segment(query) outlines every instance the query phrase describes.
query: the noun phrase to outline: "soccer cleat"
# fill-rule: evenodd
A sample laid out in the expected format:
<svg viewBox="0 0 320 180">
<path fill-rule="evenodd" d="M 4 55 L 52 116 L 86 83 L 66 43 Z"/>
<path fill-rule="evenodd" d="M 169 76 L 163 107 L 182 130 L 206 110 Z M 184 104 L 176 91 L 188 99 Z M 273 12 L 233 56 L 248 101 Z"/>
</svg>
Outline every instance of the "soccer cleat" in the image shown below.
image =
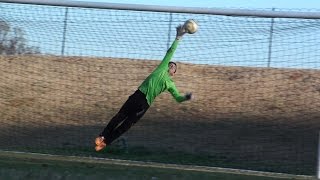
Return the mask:
<svg viewBox="0 0 320 180">
<path fill-rule="evenodd" d="M 100 151 L 106 147 L 106 144 L 107 143 L 103 142 L 101 143 L 95 147 L 95 149 L 97 152 Z"/>
<path fill-rule="evenodd" d="M 97 146 L 101 144 L 103 141 L 104 143 L 104 137 L 102 136 L 100 136 L 95 139 L 95 143 Z"/>
<path fill-rule="evenodd" d="M 106 147 L 106 143 L 104 141 L 104 137 L 102 136 L 100 136 L 96 138 L 95 141 L 96 146 L 95 149 L 97 152 L 100 151 Z"/>
</svg>

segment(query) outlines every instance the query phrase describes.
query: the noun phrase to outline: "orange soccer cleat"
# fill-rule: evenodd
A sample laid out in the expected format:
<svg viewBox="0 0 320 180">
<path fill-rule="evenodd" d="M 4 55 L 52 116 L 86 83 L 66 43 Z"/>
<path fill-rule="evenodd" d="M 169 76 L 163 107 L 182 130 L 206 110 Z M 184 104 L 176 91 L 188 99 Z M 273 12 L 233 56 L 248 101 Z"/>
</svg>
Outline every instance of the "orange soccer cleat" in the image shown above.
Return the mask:
<svg viewBox="0 0 320 180">
<path fill-rule="evenodd" d="M 102 136 L 100 136 L 96 138 L 95 141 L 95 145 L 96 143 L 95 149 L 97 152 L 100 151 L 106 147 L 106 143 L 104 141 L 104 137 Z"/>
<path fill-rule="evenodd" d="M 102 136 L 100 136 L 95 139 L 95 144 L 98 145 L 100 145 L 103 141 L 104 143 L 104 137 Z"/>
</svg>

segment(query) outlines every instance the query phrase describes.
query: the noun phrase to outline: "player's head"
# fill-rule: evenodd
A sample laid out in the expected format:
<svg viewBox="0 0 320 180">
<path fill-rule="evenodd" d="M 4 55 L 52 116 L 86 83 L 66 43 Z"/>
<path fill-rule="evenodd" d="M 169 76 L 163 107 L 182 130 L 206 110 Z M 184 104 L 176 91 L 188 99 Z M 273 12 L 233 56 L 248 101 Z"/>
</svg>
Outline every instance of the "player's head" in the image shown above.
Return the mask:
<svg viewBox="0 0 320 180">
<path fill-rule="evenodd" d="M 169 62 L 168 67 L 169 65 L 169 70 L 168 71 L 170 75 L 170 76 L 174 76 L 175 72 L 176 74 L 177 66 L 175 62 Z"/>
</svg>

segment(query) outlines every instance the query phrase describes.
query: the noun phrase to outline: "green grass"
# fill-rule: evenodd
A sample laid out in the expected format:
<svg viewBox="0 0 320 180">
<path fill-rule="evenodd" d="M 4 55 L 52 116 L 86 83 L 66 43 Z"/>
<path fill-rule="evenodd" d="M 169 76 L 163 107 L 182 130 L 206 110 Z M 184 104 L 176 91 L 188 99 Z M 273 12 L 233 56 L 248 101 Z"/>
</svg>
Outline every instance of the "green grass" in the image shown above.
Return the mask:
<svg viewBox="0 0 320 180">
<path fill-rule="evenodd" d="M 305 164 L 301 165 L 297 165 L 290 162 L 281 161 L 277 162 L 267 161 L 256 161 L 240 160 L 235 158 L 230 155 L 228 156 L 224 156 L 220 154 L 214 155 L 210 155 L 200 154 L 198 155 L 181 152 L 170 152 L 162 150 L 149 150 L 145 148 L 141 147 L 131 147 L 128 149 L 120 148 L 115 146 L 111 146 L 99 153 L 95 152 L 92 147 L 88 148 L 84 147 L 80 148 L 74 148 L 70 147 L 66 148 L 54 148 L 43 149 L 45 148 L 37 149 L 34 148 L 30 149 L 21 149 L 21 151 L 44 153 L 63 155 L 70 155 L 90 157 L 97 157 L 110 158 L 142 161 L 164 163 L 174 164 L 191 165 L 195 165 L 215 167 L 220 167 L 251 170 L 271 172 L 284 173 L 294 174 L 313 175 L 315 174 L 315 167 L 310 167 Z"/>
<path fill-rule="evenodd" d="M 277 178 L 253 176 L 234 174 L 223 173 L 201 172 L 186 170 L 181 170 L 161 168 L 126 166 L 87 162 L 73 162 L 61 160 L 35 159 L 31 157 L 0 156 L 0 179 L 4 179 L 8 180 L 15 179 L 22 179 L 26 180 L 30 179 L 43 179 L 48 180 L 52 179 L 57 180 L 67 179 L 71 180 L 88 179 L 93 179 L 97 180 L 102 179 L 117 179 L 122 180 L 128 179 L 132 180 L 139 179 L 154 180 L 169 179 L 176 180 L 180 179 L 187 180 L 199 179 L 206 180 L 204 179 L 227 180 L 268 180 L 287 179 L 285 178 Z"/>
</svg>

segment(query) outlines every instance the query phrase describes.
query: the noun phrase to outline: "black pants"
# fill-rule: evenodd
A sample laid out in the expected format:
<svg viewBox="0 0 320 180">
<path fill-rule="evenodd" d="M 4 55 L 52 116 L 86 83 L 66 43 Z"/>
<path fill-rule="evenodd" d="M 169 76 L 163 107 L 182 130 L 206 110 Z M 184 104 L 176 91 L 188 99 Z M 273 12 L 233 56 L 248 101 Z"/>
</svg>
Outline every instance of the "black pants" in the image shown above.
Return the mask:
<svg viewBox="0 0 320 180">
<path fill-rule="evenodd" d="M 148 110 L 149 106 L 147 102 L 145 94 L 143 93 L 139 90 L 138 90 L 133 94 L 132 94 L 121 108 L 119 112 L 113 117 L 100 135 L 100 136 L 104 136 L 106 144 L 110 144 L 128 130 L 129 130 L 131 126 L 135 124 L 145 113 Z"/>
</svg>

